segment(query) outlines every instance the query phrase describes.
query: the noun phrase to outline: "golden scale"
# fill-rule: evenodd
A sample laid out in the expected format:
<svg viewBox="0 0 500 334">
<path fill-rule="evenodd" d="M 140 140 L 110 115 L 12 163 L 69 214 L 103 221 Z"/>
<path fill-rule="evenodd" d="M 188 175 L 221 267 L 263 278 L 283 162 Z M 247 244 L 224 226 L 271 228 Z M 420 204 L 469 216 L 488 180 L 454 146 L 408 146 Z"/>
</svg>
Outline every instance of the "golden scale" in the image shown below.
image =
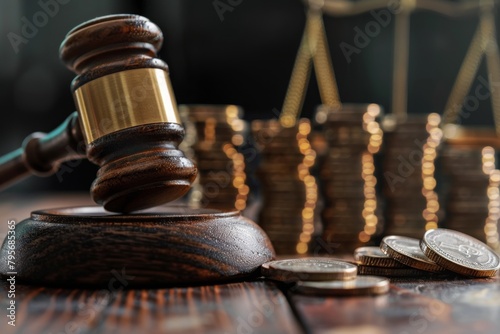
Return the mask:
<svg viewBox="0 0 500 334">
<path fill-rule="evenodd" d="M 325 112 L 342 112 L 342 106 L 338 92 L 333 69 L 328 52 L 323 22 L 323 13 L 336 17 L 356 15 L 382 9 L 391 10 L 394 18 L 394 56 L 392 102 L 392 114 L 385 116 L 381 123 L 384 131 L 392 131 L 412 116 L 407 114 L 407 100 L 410 33 L 410 19 L 413 12 L 419 10 L 430 11 L 451 17 L 458 17 L 479 13 L 479 23 L 464 59 L 442 116 L 434 113 L 429 114 L 427 128 L 435 128 L 429 132 L 427 144 L 423 147 L 422 192 L 428 204 L 423 213 L 425 221 L 422 231 L 438 227 L 439 220 L 436 214 L 439 208 L 434 175 L 435 167 L 434 163 L 442 148 L 440 144 L 482 151 L 483 173 L 489 176 L 489 186 L 484 190 L 489 198 L 488 216 L 484 222 L 484 233 L 482 238 L 494 249 L 500 250 L 498 226 L 500 207 L 498 192 L 499 180 L 498 171 L 495 167 L 495 149 L 500 149 L 500 141 L 497 135 L 500 131 L 500 94 L 491 94 L 490 98 L 494 115 L 495 128 L 472 128 L 459 126 L 461 109 L 476 77 L 483 56 L 485 56 L 488 70 L 488 81 L 490 85 L 500 80 L 500 59 L 495 29 L 494 9 L 495 0 L 475 0 L 455 2 L 444 1 L 406 0 L 391 2 L 375 0 L 354 2 L 339 0 L 307 0 L 308 8 L 306 25 L 280 119 L 283 127 L 292 126 L 300 113 L 310 74 L 311 65 L 314 64 L 318 85 Z M 318 111 L 315 118 L 324 120 L 327 116 Z M 372 235 L 360 235 L 360 240 L 367 241 Z M 470 223 L 481 225 L 482 221 Z"/>
<path fill-rule="evenodd" d="M 36 133 L 26 139 L 21 149 L 0 158 L 0 181 L 4 185 L 28 174 L 51 175 L 63 161 L 86 157 L 101 167 L 91 190 L 94 200 L 103 206 L 40 210 L 16 226 L 15 267 L 9 265 L 9 250 L 13 249 L 7 239 L 3 243 L 0 259 L 0 274 L 8 276 L 15 270 L 18 279 L 27 283 L 65 286 L 72 285 L 103 286 L 109 281 L 112 270 L 123 270 L 135 278 L 130 285 L 137 286 L 188 284 L 228 281 L 257 275 L 260 265 L 275 257 L 273 248 L 265 233 L 255 224 L 238 213 L 178 206 L 157 206 L 180 197 L 187 192 L 196 175 L 196 169 L 177 148 L 183 137 L 175 99 L 169 83 L 168 66 L 155 56 L 162 43 L 162 34 L 158 27 L 147 19 L 136 15 L 112 15 L 85 22 L 69 32 L 61 46 L 60 55 L 64 63 L 77 74 L 72 86 L 78 113 L 74 113 L 58 128 L 47 135 Z M 395 126 L 406 119 L 409 31 L 410 14 L 417 9 L 430 10 L 446 15 L 457 16 L 480 12 L 480 23 L 453 88 L 443 119 L 442 127 L 447 142 L 475 142 L 496 148 L 500 146 L 495 134 L 464 129 L 456 125 L 460 108 L 476 74 L 482 56 L 486 55 L 490 82 L 500 82 L 500 60 L 496 40 L 492 1 L 467 1 L 452 3 L 447 1 L 401 0 L 399 14 L 395 15 L 395 53 L 392 109 L 395 113 L 386 119 Z M 331 62 L 323 22 L 323 14 L 346 17 L 387 7 L 387 0 L 360 1 L 310 0 L 308 4 L 307 21 L 280 119 L 283 128 L 296 126 L 313 63 L 315 68 L 323 104 L 335 112 L 342 108 Z M 497 217 L 492 213 L 491 220 L 486 223 L 487 241 L 492 247 L 498 247 Z M 496 133 L 500 132 L 500 95 L 494 94 L 491 99 L 495 116 Z M 140 104 L 133 102 L 131 87 L 142 86 L 150 92 Z M 66 147 L 79 148 L 83 142 L 86 149 L 85 154 L 68 156 Z M 497 189 L 500 182 L 498 171 L 492 168 L 491 187 Z M 428 222 L 427 228 L 436 227 L 438 222 Z M 492 193 L 492 202 L 498 198 Z"/>
</svg>

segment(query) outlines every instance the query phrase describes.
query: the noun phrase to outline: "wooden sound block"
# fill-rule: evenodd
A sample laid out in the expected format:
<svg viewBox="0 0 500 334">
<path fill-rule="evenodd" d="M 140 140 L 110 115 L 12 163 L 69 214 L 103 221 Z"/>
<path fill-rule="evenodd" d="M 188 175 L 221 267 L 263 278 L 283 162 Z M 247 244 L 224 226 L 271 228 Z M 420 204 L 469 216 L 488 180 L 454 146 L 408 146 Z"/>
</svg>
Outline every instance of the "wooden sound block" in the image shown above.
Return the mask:
<svg viewBox="0 0 500 334">
<path fill-rule="evenodd" d="M 21 281 L 38 285 L 107 287 L 120 279 L 126 283 L 119 282 L 127 287 L 141 287 L 204 284 L 254 277 L 258 274 L 260 265 L 274 258 L 274 250 L 266 234 L 255 223 L 237 213 L 206 209 L 195 209 L 183 206 L 160 207 L 132 215 L 112 214 L 97 206 L 43 210 L 32 212 L 31 217 L 16 225 L 15 262 L 16 278 Z M 8 268 L 8 243 L 6 238 L 2 246 L 0 257 L 0 274 L 7 276 L 13 270 Z"/>
</svg>

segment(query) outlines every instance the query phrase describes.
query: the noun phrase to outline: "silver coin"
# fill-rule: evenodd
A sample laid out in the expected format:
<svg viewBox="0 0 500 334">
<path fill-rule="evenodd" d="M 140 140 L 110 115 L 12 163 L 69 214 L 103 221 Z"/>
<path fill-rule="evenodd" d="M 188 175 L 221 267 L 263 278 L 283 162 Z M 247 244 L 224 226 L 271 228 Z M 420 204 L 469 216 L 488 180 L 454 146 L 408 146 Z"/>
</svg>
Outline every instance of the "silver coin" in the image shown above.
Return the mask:
<svg viewBox="0 0 500 334">
<path fill-rule="evenodd" d="M 419 277 L 432 275 L 427 271 L 420 270 L 406 266 L 404 268 L 392 268 L 371 266 L 359 265 L 358 268 L 358 275 L 371 275 L 389 277 Z"/>
<path fill-rule="evenodd" d="M 407 266 L 399 262 L 388 256 L 378 247 L 367 246 L 369 247 L 363 247 L 357 248 L 354 252 L 354 256 L 355 260 L 360 262 L 362 265 L 369 266 L 389 268 L 407 268 Z"/>
<path fill-rule="evenodd" d="M 424 253 L 430 258 L 443 267 L 460 274 L 475 277 L 490 277 L 496 275 L 500 268 L 500 257 L 492 249 L 482 242 L 468 235 L 455 231 L 447 229 L 434 229 L 426 232 L 420 245 Z"/>
<path fill-rule="evenodd" d="M 359 276 L 352 280 L 346 281 L 307 282 L 297 282 L 296 291 L 306 294 L 310 294 L 323 296 L 327 295 L 344 296 L 380 294 L 387 293 L 389 290 L 389 281 L 387 278 L 374 276 Z"/>
<path fill-rule="evenodd" d="M 261 270 L 263 275 L 269 278 L 285 282 L 296 281 L 314 281 L 337 280 L 347 280 L 354 279 L 357 274 L 357 266 L 347 262 L 335 259 L 327 258 L 300 258 L 298 259 L 293 259 L 279 260 L 266 263 L 261 266 Z"/>
<path fill-rule="evenodd" d="M 399 236 L 388 236 L 383 238 L 380 247 L 385 254 L 406 265 L 421 270 L 432 272 L 444 272 L 446 270 L 427 257 L 420 248 L 420 241 L 417 239 Z"/>
</svg>

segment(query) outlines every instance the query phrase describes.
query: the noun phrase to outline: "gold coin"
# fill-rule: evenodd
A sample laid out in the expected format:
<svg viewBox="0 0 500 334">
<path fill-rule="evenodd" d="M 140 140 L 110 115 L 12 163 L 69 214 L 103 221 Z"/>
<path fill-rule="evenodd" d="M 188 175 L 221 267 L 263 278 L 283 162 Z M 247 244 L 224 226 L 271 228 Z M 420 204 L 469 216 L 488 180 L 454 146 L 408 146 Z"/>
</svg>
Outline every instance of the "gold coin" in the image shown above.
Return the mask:
<svg viewBox="0 0 500 334">
<path fill-rule="evenodd" d="M 290 259 L 273 261 L 266 263 L 261 266 L 261 273 L 268 278 L 284 282 L 307 281 L 349 280 L 355 278 L 357 274 L 357 266 L 347 262 L 330 258 L 319 258 L 310 258 Z"/>
<path fill-rule="evenodd" d="M 374 247 L 370 246 L 368 247 L 363 247 L 357 248 L 354 252 L 354 257 L 356 261 L 360 262 L 361 265 L 368 266 L 380 267 L 389 268 L 406 268 L 408 267 L 401 263 L 386 255 L 379 247 Z"/>
<path fill-rule="evenodd" d="M 324 296 L 328 295 L 339 296 L 370 295 L 383 294 L 389 292 L 389 280 L 383 277 L 369 276 L 360 276 L 352 280 L 344 281 L 307 282 L 297 282 L 296 291 L 301 293 L 315 295 Z"/>
<path fill-rule="evenodd" d="M 500 270 L 500 257 L 492 249 L 482 242 L 463 233 L 451 230 L 441 228 L 427 231 L 421 241 L 420 246 L 425 255 L 443 267 L 449 270 L 463 275 L 475 277 L 492 277 Z"/>
<path fill-rule="evenodd" d="M 428 258 L 422 251 L 420 247 L 420 241 L 417 239 L 399 236 L 388 236 L 383 238 L 380 247 L 385 254 L 401 263 L 413 268 L 431 272 L 445 272 L 446 270 Z"/>
</svg>

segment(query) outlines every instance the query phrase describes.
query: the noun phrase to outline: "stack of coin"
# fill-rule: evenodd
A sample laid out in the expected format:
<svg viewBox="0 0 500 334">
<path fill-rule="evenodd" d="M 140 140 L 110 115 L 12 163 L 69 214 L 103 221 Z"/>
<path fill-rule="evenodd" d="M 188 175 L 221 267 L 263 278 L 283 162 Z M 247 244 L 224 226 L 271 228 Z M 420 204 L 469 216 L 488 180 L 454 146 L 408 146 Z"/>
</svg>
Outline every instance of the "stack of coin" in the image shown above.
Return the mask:
<svg viewBox="0 0 500 334">
<path fill-rule="evenodd" d="M 445 270 L 428 259 L 423 253 L 420 248 L 420 240 L 408 237 L 394 236 L 387 236 L 382 241 L 379 247 L 364 247 L 356 249 L 354 253 L 355 260 L 358 262 L 358 273 L 361 275 L 379 275 L 387 277 L 418 277 L 427 276 L 434 273 L 444 273 Z"/>
<path fill-rule="evenodd" d="M 377 245 L 357 248 L 354 252 L 354 257 L 358 264 L 358 275 L 379 275 L 389 277 L 394 277 L 419 275 L 421 271 L 417 271 L 399 262 L 385 254 Z"/>
<path fill-rule="evenodd" d="M 293 127 L 285 128 L 276 120 L 261 121 L 257 120 L 252 123 L 252 131 L 255 141 L 261 152 L 261 162 L 257 172 L 262 191 L 262 204 L 258 220 L 259 224 L 269 236 L 273 244 L 277 254 L 304 254 L 308 252 L 314 229 L 314 221 L 317 198 L 317 187 L 315 178 L 310 173 L 310 168 L 314 165 L 316 155 L 309 142 L 308 138 L 311 128 L 309 120 L 301 120 Z"/>
<path fill-rule="evenodd" d="M 245 183 L 246 177 L 244 156 L 236 149 L 245 141 L 245 136 L 248 131 L 246 123 L 241 119 L 243 112 L 241 108 L 233 105 L 218 106 L 214 105 L 180 105 L 179 110 L 188 131 L 187 142 L 191 144 L 190 148 L 198 168 L 198 177 L 190 194 L 190 202 L 194 205 L 225 210 L 235 208 L 239 210 L 245 209 L 249 188 Z"/>
<path fill-rule="evenodd" d="M 500 267 L 500 257 L 489 246 L 474 238 L 457 231 L 439 228 L 427 231 L 421 239 L 398 236 L 388 236 L 383 239 L 379 247 L 366 247 L 355 249 L 354 256 L 358 264 L 358 275 L 378 275 L 388 277 L 419 277 L 433 275 L 448 275 L 452 273 L 473 277 L 490 277 L 496 275 Z"/>
<path fill-rule="evenodd" d="M 437 150 L 441 142 L 443 135 L 440 125 L 441 119 L 436 113 L 427 115 L 410 115 L 404 120 L 398 120 L 391 115 L 386 117 L 383 122 L 385 138 L 385 152 L 383 168 L 384 190 L 386 208 L 385 216 L 386 220 L 385 235 L 392 234 L 406 235 L 415 238 L 421 238 L 427 229 L 437 228 L 439 220 L 440 208 L 436 190 L 435 167 L 435 161 L 437 154 Z"/>
<path fill-rule="evenodd" d="M 444 129 L 446 143 L 443 150 L 442 161 L 448 180 L 445 223 L 447 228 L 458 230 L 476 238 L 499 250 L 499 236 L 497 227 L 500 216 L 499 187 L 500 177 L 500 171 L 495 169 L 495 148 L 500 148 L 500 140 L 493 129 L 476 129 L 466 128 L 454 125 L 447 125 Z"/>
<path fill-rule="evenodd" d="M 373 238 L 381 233 L 383 225 L 376 188 L 377 180 L 375 173 L 374 155 L 378 152 L 382 143 L 383 132 L 377 121 L 382 112 L 381 107 L 375 104 L 362 105 L 354 104 L 345 104 L 340 108 L 335 108 L 324 106 L 318 108 L 315 118 L 326 138 L 327 148 L 319 168 L 321 190 L 323 194 L 324 206 L 321 216 L 323 227 L 322 237 L 325 242 L 339 244 L 342 250 L 353 250 L 357 247 L 373 242 Z"/>
<path fill-rule="evenodd" d="M 336 259 L 316 257 L 312 258 L 290 259 L 274 261 L 266 263 L 261 266 L 262 275 L 270 279 L 288 283 L 296 283 L 292 290 L 300 293 L 323 296 L 330 295 L 338 296 L 369 295 L 373 295 L 387 293 L 389 289 L 389 282 L 386 278 L 370 276 L 358 277 L 356 265 L 348 262 Z"/>
</svg>

